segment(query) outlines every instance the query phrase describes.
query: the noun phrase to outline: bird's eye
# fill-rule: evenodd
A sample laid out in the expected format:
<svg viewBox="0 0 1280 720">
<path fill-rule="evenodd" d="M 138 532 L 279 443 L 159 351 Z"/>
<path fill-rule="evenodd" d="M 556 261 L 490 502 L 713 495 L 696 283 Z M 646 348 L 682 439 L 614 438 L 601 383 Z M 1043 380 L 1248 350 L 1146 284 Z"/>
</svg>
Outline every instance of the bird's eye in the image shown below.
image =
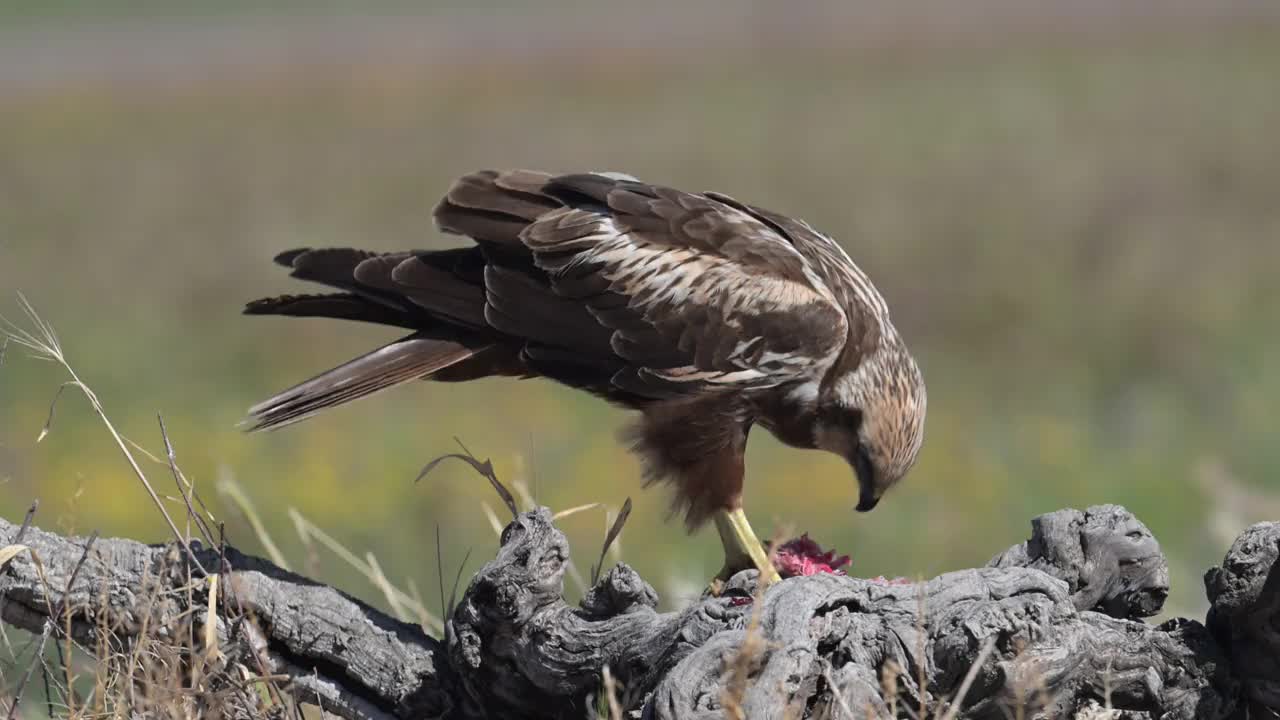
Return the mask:
<svg viewBox="0 0 1280 720">
<path fill-rule="evenodd" d="M 854 408 L 841 407 L 840 406 L 829 408 L 826 412 L 826 420 L 830 425 L 843 428 L 855 432 L 861 426 L 863 418 L 862 411 Z"/>
</svg>

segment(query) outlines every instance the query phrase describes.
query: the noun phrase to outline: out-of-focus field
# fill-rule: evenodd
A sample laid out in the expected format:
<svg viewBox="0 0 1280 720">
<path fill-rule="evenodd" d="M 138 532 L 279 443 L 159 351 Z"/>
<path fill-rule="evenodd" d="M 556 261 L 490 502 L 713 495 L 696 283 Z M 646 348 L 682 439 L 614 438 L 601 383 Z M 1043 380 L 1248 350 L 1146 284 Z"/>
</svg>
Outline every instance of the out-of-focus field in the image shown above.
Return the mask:
<svg viewBox="0 0 1280 720">
<path fill-rule="evenodd" d="M 497 544 L 480 504 L 499 506 L 488 485 L 460 466 L 446 466 L 414 485 L 417 470 L 460 438 L 508 479 L 523 477 L 552 508 L 635 499 L 622 553 L 675 604 L 720 568 L 719 546 L 711 531 L 690 538 L 666 518 L 662 490 L 641 492 L 636 464 L 614 440 L 625 415 L 550 384 L 501 380 L 463 386 L 413 385 L 273 434 L 245 436 L 234 425 L 262 397 L 393 337 L 396 332 L 333 322 L 241 317 L 241 303 L 263 295 L 305 289 L 269 263 L 273 253 L 295 246 L 441 247 L 428 212 L 454 176 L 481 167 L 618 170 L 689 189 L 712 189 L 803 218 L 840 239 L 887 296 L 927 375 L 930 401 L 925 452 L 911 477 L 872 514 L 856 515 L 853 475 L 835 457 L 782 449 L 762 431 L 751 439 L 747 508 L 762 535 L 787 525 L 852 554 L 858 575 L 926 575 L 973 565 L 1026 536 L 1031 516 L 1062 507 L 1121 502 L 1149 525 L 1174 560 L 1174 610 L 1195 612 L 1202 596 L 1199 574 L 1248 521 L 1280 515 L 1280 484 L 1280 140 L 1280 26 L 1266 22 L 1191 22 L 1148 33 L 1141 18 L 1091 31 L 991 33 L 979 40 L 913 42 L 909 25 L 891 42 L 838 42 L 843 31 L 816 16 L 768 27 L 698 50 L 630 37 L 625 53 L 542 40 L 501 52 L 470 52 L 455 34 L 456 51 L 351 57 L 337 48 L 329 61 L 153 75 L 91 72 L 65 80 L 0 86 L 0 313 L 17 320 L 13 292 L 21 290 L 58 330 L 69 357 L 126 436 L 159 452 L 156 412 L 163 412 L 181 465 L 211 501 L 218 477 L 235 477 L 252 497 L 284 553 L 305 569 L 375 602 L 379 594 L 325 552 L 308 559 L 285 513 L 292 506 L 358 553 L 372 551 L 394 582 L 412 578 L 435 607 L 437 526 L 450 575 L 468 547 L 475 568 Z M 62 375 L 11 347 L 0 370 L 0 514 L 12 518 L 39 496 L 44 527 L 163 540 L 165 528 L 81 398 L 64 393 L 51 434 L 35 444 Z M 581 567 L 589 566 L 605 530 L 601 512 L 585 512 L 563 521 Z M 234 511 L 214 502 L 232 541 L 253 551 L 258 540 Z M 183 43 L 165 35 L 154 43 L 180 63 Z M 88 26 L 70 52 L 85 54 L 99 31 Z M 153 465 L 153 480 L 168 487 L 166 467 Z M 806 50 L 808 28 L 825 40 Z"/>
</svg>

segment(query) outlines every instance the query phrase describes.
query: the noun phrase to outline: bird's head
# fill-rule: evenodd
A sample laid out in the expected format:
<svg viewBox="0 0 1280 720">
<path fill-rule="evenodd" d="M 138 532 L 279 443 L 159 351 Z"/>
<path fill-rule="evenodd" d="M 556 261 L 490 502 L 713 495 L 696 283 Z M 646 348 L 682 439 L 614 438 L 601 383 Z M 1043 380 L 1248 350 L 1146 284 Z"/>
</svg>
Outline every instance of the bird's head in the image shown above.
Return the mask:
<svg viewBox="0 0 1280 720">
<path fill-rule="evenodd" d="M 855 370 L 836 377 L 820 398 L 815 429 L 816 446 L 844 457 L 856 474 L 859 485 L 859 500 L 856 509 L 862 513 L 873 509 L 886 491 L 900 480 L 915 463 L 922 444 L 926 407 L 926 391 L 921 372 L 907 349 L 895 336 L 863 359 Z"/>
</svg>

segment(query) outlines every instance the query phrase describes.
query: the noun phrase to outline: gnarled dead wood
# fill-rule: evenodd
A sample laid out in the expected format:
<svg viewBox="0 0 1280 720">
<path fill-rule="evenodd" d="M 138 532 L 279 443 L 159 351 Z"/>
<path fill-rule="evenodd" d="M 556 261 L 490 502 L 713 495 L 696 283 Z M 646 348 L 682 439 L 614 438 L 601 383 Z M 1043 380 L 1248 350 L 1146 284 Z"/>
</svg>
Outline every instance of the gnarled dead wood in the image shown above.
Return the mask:
<svg viewBox="0 0 1280 720">
<path fill-rule="evenodd" d="M 561 589 L 569 547 L 545 508 L 521 514 L 504 531 L 497 556 L 472 579 L 440 641 L 331 588 L 229 549 L 194 548 L 204 567 L 223 568 L 220 584 L 232 586 L 214 619 L 222 667 L 259 665 L 254 671 L 291 676 L 284 689 L 346 718 L 588 718 L 600 700 L 604 667 L 616 682 L 618 704 L 628 717 L 657 719 L 910 717 L 946 715 L 966 679 L 969 687 L 956 708 L 960 717 L 1005 718 L 1020 706 L 1031 716 L 1071 717 L 1234 718 L 1280 712 L 1280 570 L 1280 522 L 1251 526 L 1205 579 L 1212 608 L 1206 624 L 1184 619 L 1151 626 L 1140 619 L 1158 612 L 1168 591 L 1167 565 L 1154 537 L 1124 508 L 1100 505 L 1083 511 L 1063 510 L 1034 519 L 1031 539 L 994 557 L 987 567 L 944 574 L 923 583 L 893 583 L 826 574 L 790 578 L 757 597 L 751 571 L 734 577 L 720 597 L 705 597 L 676 613 L 658 613 L 656 591 L 624 563 L 607 572 L 577 607 L 564 602 Z M 84 541 L 31 529 L 22 541 L 43 559 L 44 578 L 25 553 L 14 558 L 0 577 L 0 620 L 39 632 L 52 608 L 66 600 L 76 640 L 90 645 L 104 633 L 126 648 L 145 617 L 179 635 L 184 621 L 204 627 L 208 583 L 194 582 L 171 547 L 99 539 L 73 587 L 65 588 Z M 19 528 L 0 520 L 0 548 L 12 541 Z"/>
</svg>

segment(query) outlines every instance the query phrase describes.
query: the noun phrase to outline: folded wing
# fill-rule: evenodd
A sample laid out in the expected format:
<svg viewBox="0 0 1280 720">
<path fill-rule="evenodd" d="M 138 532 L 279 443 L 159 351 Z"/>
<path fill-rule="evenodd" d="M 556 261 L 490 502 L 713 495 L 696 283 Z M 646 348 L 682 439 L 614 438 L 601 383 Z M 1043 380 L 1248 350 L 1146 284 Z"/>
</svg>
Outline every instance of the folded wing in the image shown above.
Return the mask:
<svg viewBox="0 0 1280 720">
<path fill-rule="evenodd" d="M 299 249 L 276 257 L 297 278 L 327 285 L 341 292 L 324 295 L 291 295 L 251 302 L 246 313 L 342 318 L 411 328 L 417 332 L 278 394 L 250 410 L 253 428 L 274 427 L 413 379 L 466 380 L 493 375 L 544 376 L 633 408 L 673 398 L 769 387 L 824 375 L 846 344 L 848 321 L 825 278 L 778 220 L 720 195 L 687 193 L 612 174 L 551 175 L 528 171 L 484 171 L 461 177 L 434 210 L 441 229 L 472 238 L 476 245 L 445 250 L 380 253 L 351 249 Z"/>
<path fill-rule="evenodd" d="M 521 171 L 514 173 L 476 173 L 460 180 L 435 210 L 441 228 L 474 237 L 487 252 L 485 320 L 499 331 L 520 335 L 538 334 L 539 316 L 573 317 L 582 341 L 574 343 L 547 336 L 534 338 L 525 354 L 536 369 L 541 355 L 576 351 L 611 364 L 610 383 L 627 392 L 654 400 L 723 389 L 768 387 L 824 371 L 844 345 L 847 325 L 843 312 L 803 255 L 772 225 L 737 206 L 715 198 L 600 174 L 550 176 Z M 519 296 L 519 303 L 502 302 L 507 294 Z"/>
</svg>

